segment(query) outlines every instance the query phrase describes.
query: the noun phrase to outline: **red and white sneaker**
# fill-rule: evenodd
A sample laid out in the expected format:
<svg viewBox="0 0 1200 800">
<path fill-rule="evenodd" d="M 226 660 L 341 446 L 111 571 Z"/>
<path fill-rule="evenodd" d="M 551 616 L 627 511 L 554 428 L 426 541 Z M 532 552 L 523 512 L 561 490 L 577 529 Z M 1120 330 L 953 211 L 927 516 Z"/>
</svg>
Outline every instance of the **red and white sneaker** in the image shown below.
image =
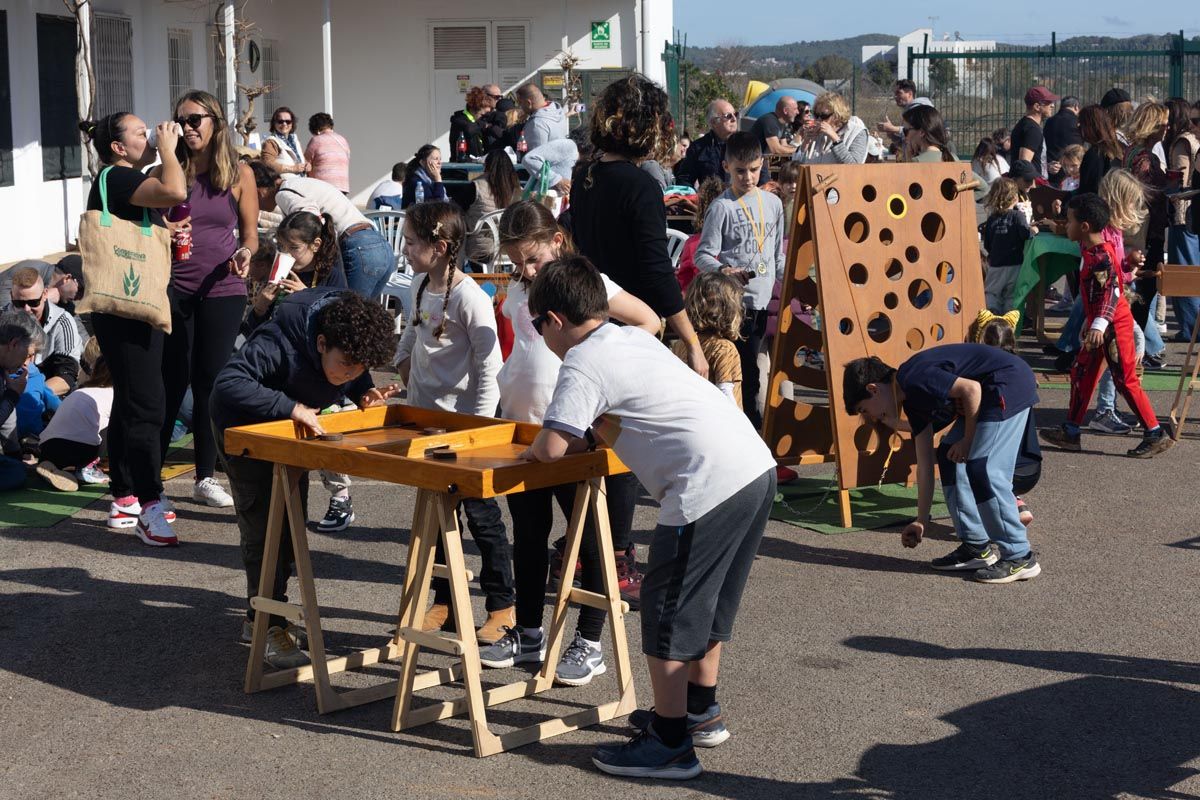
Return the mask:
<svg viewBox="0 0 1200 800">
<path fill-rule="evenodd" d="M 160 502 L 155 502 L 146 507 L 139 516 L 136 528 L 137 537 L 144 543 L 150 546 L 174 546 L 179 544 L 178 540 L 166 519 Z"/>
<path fill-rule="evenodd" d="M 117 498 L 110 505 L 110 511 L 107 524 L 110 529 L 122 529 L 136 526 L 142 510 L 140 503 L 135 497 L 131 496 L 126 498 Z M 176 519 L 176 514 L 173 506 L 169 500 L 163 497 L 160 501 L 163 516 L 168 523 L 174 523 Z"/>
</svg>

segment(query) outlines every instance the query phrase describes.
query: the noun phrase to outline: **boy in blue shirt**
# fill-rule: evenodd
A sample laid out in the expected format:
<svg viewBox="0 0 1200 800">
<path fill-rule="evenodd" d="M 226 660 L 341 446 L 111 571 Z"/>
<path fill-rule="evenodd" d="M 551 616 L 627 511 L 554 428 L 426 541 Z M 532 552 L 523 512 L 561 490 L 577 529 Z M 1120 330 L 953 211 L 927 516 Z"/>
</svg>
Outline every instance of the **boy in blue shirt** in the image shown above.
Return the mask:
<svg viewBox="0 0 1200 800">
<path fill-rule="evenodd" d="M 903 530 L 902 541 L 907 548 L 918 546 L 930 517 L 933 493 L 933 465 L 936 457 L 949 512 L 962 543 L 952 554 L 931 561 L 933 569 L 973 571 L 976 582 L 1005 583 L 1035 578 L 1042 570 L 1029 546 L 1025 527 L 1020 521 L 1013 493 L 1013 474 L 1030 410 L 1038 401 L 1035 375 L 1025 362 L 1004 350 L 979 344 L 951 344 L 920 351 L 896 369 L 875 357 L 857 359 L 844 366 L 843 398 L 847 412 L 898 431 L 912 431 L 917 459 L 918 517 Z M 933 446 L 933 434 L 952 424 L 936 450 Z M 908 421 L 899 418 L 902 407 Z"/>
</svg>

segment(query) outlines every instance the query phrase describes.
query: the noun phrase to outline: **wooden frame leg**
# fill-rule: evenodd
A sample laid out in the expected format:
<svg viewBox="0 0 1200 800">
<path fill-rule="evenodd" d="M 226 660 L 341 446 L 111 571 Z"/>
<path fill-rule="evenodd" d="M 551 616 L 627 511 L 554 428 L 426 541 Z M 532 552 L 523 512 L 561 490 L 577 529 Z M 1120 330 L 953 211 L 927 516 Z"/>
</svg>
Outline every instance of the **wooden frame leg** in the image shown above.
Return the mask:
<svg viewBox="0 0 1200 800">
<path fill-rule="evenodd" d="M 409 557 L 395 641 L 399 642 L 403 628 L 416 627 L 423 616 L 432 576 L 435 548 L 440 529 L 435 505 L 440 499 L 428 490 L 419 490 L 409 550 Z M 399 731 L 409 719 L 416 684 L 419 643 L 407 640 L 403 642 L 402 668 L 396 700 L 393 710 L 391 725 L 393 731 Z"/>
<path fill-rule="evenodd" d="M 610 523 L 607 509 L 606 490 L 604 478 L 591 480 L 591 509 L 603 567 L 604 585 L 604 594 L 609 603 L 609 623 L 619 694 L 617 706 L 609 718 L 627 715 L 637 708 L 636 691 L 634 685 L 624 618 L 627 607 L 620 599 L 619 582 L 617 577 Z"/>
<path fill-rule="evenodd" d="M 277 464 L 273 470 L 271 497 L 258 592 L 259 597 L 271 598 L 282 536 L 286 486 L 285 467 Z M 256 611 L 251 644 L 244 682 L 244 693 L 254 693 L 263 688 L 263 671 L 269 615 Z"/>
<path fill-rule="evenodd" d="M 560 581 L 551 610 L 545 661 L 537 677 L 537 690 L 541 691 L 552 686 L 566 626 L 573 582 L 564 578 L 569 574 L 564 565 L 577 564 L 586 519 L 595 501 L 594 492 L 590 483 L 579 483 L 576 489 L 572 514 L 568 524 L 562 559 L 564 579 Z"/>
<path fill-rule="evenodd" d="M 1186 422 L 1200 370 L 1200 359 L 1196 351 L 1197 339 L 1200 332 L 1200 315 L 1194 323 L 1187 353 L 1181 369 L 1180 379 L 1174 399 L 1170 414 L 1172 425 L 1172 436 L 1177 442 L 1181 437 L 1183 428 Z M 1186 374 L 1189 364 L 1192 368 L 1190 377 Z M 1180 407 L 1180 396 L 1184 397 L 1182 407 Z"/>
<path fill-rule="evenodd" d="M 853 522 L 849 490 L 843 489 L 839 489 L 838 496 L 842 527 L 847 528 L 852 526 Z"/>
</svg>

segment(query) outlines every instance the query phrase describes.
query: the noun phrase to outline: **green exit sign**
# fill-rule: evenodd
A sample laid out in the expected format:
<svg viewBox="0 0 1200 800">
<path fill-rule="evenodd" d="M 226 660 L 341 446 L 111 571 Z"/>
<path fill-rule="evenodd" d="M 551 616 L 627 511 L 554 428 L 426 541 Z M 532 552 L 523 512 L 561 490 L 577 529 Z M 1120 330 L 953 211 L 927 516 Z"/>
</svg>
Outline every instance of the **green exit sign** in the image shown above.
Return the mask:
<svg viewBox="0 0 1200 800">
<path fill-rule="evenodd" d="M 611 43 L 611 23 L 608 21 L 593 21 L 591 24 L 591 49 L 596 50 L 603 50 L 610 49 Z"/>
</svg>

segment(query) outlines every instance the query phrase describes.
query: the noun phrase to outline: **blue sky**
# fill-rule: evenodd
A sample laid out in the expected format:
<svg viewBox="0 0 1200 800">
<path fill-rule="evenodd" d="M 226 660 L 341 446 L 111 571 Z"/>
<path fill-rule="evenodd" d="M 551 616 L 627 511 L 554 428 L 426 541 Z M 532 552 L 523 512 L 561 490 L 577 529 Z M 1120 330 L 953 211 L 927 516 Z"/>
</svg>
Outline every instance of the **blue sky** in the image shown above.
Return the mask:
<svg viewBox="0 0 1200 800">
<path fill-rule="evenodd" d="M 674 0 L 675 27 L 687 33 L 689 45 L 706 46 L 738 42 L 745 44 L 775 44 L 803 40 L 837 39 L 867 33 L 901 34 L 931 24 L 927 16 L 936 15 L 935 33 L 960 31 L 965 38 L 985 38 L 1020 44 L 1049 41 L 1049 31 L 1057 31 L 1060 40 L 1074 34 L 1113 35 L 1174 32 L 1183 29 L 1188 36 L 1200 35 L 1200 3 L 1131 3 L 1126 0 L 1091 0 L 1087 3 L 1007 0 L 917 4 L 898 3 L 893 0 L 854 0 L 847 4 L 789 2 L 785 0 L 755 0 L 731 3 L 727 0 Z"/>
</svg>

